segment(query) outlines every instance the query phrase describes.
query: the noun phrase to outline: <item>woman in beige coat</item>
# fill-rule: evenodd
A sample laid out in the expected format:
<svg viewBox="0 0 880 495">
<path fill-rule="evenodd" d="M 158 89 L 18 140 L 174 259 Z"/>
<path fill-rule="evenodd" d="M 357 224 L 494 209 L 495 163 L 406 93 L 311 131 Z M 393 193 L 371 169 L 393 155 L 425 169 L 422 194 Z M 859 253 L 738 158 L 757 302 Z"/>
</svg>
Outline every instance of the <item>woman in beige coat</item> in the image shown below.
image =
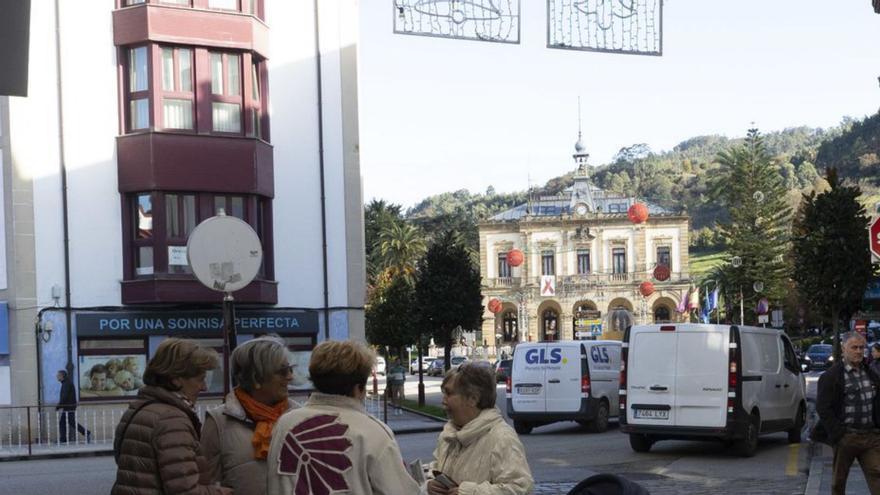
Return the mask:
<svg viewBox="0 0 880 495">
<path fill-rule="evenodd" d="M 441 483 L 439 474 L 427 484 L 428 493 L 432 495 L 524 495 L 532 492 L 534 483 L 527 461 L 523 446 L 514 430 L 505 422 L 496 406 L 496 383 L 494 374 L 490 368 L 476 363 L 464 363 L 457 369 L 450 371 L 442 383 L 443 405 L 450 419 L 441 432 L 430 469 L 436 473 L 442 473 L 447 484 Z"/>
<path fill-rule="evenodd" d="M 267 465 L 266 459 L 273 426 L 283 413 L 294 407 L 294 402 L 288 399 L 288 385 L 293 377 L 285 344 L 279 337 L 269 336 L 251 340 L 237 347 L 231 355 L 231 369 L 237 385 L 227 396 L 223 405 L 208 411 L 202 433 L 202 445 L 208 463 L 211 480 L 233 489 L 236 495 L 264 495 L 266 491 Z"/>
</svg>

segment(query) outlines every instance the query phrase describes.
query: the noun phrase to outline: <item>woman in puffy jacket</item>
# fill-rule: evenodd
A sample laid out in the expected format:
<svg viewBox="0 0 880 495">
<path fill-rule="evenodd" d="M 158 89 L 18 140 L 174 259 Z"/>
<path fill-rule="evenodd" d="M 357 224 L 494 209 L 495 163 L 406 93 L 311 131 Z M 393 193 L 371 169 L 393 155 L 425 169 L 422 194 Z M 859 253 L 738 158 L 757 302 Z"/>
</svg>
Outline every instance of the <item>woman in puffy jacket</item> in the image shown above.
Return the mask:
<svg viewBox="0 0 880 495">
<path fill-rule="evenodd" d="M 523 446 L 514 430 L 506 423 L 496 407 L 496 384 L 494 372 L 488 367 L 475 362 L 462 364 L 459 368 L 450 371 L 442 383 L 442 403 L 450 419 L 440 434 L 431 467 L 436 479 L 428 480 L 427 489 L 430 495 L 523 495 L 531 493 L 534 484 Z"/>
<path fill-rule="evenodd" d="M 206 373 L 218 367 L 219 361 L 216 352 L 189 340 L 169 338 L 159 345 L 143 376 L 144 385 L 121 419 L 117 427 L 114 448 L 118 468 L 116 481 L 111 491 L 112 495 L 180 494 L 197 495 L 231 494 L 232 490 L 212 484 L 207 473 L 207 464 L 202 454 L 199 440 L 200 424 L 194 406 L 200 392 L 206 390 Z"/>
</svg>

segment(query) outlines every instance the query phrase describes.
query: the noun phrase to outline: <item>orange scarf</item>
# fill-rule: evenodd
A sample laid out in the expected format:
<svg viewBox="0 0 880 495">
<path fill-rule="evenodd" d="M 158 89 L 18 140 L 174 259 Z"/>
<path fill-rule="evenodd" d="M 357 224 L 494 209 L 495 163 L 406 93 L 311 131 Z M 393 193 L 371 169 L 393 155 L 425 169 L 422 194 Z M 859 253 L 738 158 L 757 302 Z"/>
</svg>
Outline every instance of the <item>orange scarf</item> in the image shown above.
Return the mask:
<svg viewBox="0 0 880 495">
<path fill-rule="evenodd" d="M 280 401 L 271 407 L 256 400 L 240 388 L 235 388 L 234 391 L 236 397 L 246 412 L 248 417 L 255 421 L 256 425 L 253 436 L 251 441 L 254 448 L 254 458 L 263 460 L 267 459 L 271 438 L 272 429 L 279 418 L 288 408 L 288 400 Z"/>
</svg>

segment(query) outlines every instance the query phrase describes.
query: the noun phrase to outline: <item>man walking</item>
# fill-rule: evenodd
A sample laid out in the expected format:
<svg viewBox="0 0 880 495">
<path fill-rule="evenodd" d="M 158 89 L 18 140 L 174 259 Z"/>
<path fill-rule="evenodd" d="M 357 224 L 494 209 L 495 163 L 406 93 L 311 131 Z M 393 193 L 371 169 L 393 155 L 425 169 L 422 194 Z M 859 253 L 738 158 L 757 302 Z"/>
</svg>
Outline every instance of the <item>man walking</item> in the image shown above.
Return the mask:
<svg viewBox="0 0 880 495">
<path fill-rule="evenodd" d="M 75 390 L 72 382 L 69 378 L 66 370 L 59 370 L 55 376 L 61 384 L 61 389 L 56 411 L 61 411 L 59 415 L 59 442 L 66 443 L 70 440 L 75 440 L 77 431 L 86 437 L 87 443 L 91 443 L 91 433 L 82 426 L 76 422 L 76 417 L 77 399 Z"/>
<path fill-rule="evenodd" d="M 858 459 L 872 495 L 880 495 L 880 378 L 864 362 L 865 339 L 856 332 L 847 332 L 841 337 L 843 358 L 819 377 L 816 409 L 820 419 L 812 435 L 812 439 L 832 445 L 834 452 L 832 474 L 832 495 L 844 495 L 849 471 L 854 460 Z"/>
</svg>

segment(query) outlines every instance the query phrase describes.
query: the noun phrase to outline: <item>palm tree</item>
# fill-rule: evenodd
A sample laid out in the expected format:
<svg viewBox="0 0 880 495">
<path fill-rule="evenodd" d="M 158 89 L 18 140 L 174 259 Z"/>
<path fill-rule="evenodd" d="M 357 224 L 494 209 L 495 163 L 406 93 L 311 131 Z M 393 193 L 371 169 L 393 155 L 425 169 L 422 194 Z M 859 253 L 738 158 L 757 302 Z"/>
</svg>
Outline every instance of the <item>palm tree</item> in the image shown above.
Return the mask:
<svg viewBox="0 0 880 495">
<path fill-rule="evenodd" d="M 389 224 L 379 232 L 378 244 L 382 270 L 389 277 L 403 276 L 408 282 L 413 282 L 418 260 L 423 256 L 427 249 L 426 243 L 420 230 L 408 223 L 399 222 Z"/>
</svg>

